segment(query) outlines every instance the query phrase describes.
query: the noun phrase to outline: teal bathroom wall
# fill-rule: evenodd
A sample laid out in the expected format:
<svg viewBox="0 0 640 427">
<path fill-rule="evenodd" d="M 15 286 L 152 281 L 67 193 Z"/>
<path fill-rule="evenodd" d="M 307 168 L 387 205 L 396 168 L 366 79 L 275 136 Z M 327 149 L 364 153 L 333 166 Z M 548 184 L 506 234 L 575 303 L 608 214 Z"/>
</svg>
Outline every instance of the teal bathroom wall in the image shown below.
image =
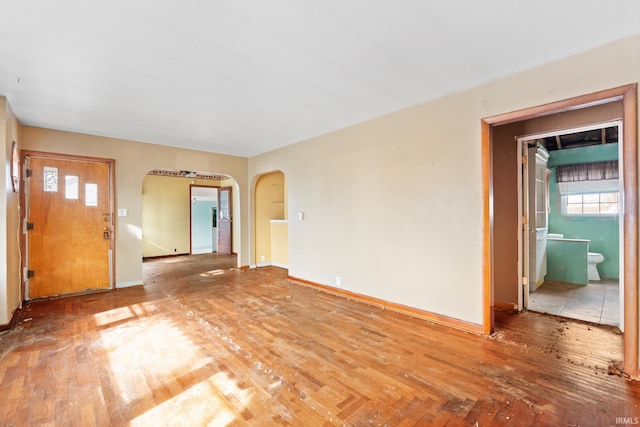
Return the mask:
<svg viewBox="0 0 640 427">
<path fill-rule="evenodd" d="M 575 239 L 586 239 L 591 240 L 588 251 L 602 253 L 606 260 L 597 267 L 601 277 L 619 278 L 619 217 L 570 216 L 563 216 L 561 212 L 561 202 L 555 181 L 555 175 L 556 167 L 562 165 L 614 160 L 618 160 L 618 144 L 608 144 L 562 150 L 551 151 L 549 161 L 547 165 L 551 171 L 550 200 L 549 232 L 564 234 L 564 238 Z"/>
<path fill-rule="evenodd" d="M 547 239 L 547 273 L 544 280 L 554 280 L 584 285 L 588 285 L 588 259 L 587 255 L 588 251 L 587 243 L 581 241 L 561 240 Z"/>
<path fill-rule="evenodd" d="M 216 206 L 216 202 L 199 200 L 192 204 L 192 247 L 194 251 L 200 249 L 209 249 L 213 250 L 212 245 L 212 208 Z"/>
</svg>

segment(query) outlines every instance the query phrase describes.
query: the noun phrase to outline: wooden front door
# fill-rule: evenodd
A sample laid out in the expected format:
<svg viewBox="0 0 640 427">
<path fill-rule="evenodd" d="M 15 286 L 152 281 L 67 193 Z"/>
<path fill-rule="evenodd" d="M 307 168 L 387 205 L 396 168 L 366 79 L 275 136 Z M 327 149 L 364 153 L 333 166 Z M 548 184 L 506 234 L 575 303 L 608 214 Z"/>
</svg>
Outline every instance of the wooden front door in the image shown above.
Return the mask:
<svg viewBox="0 0 640 427">
<path fill-rule="evenodd" d="M 30 299 L 111 287 L 112 232 L 113 226 L 111 183 L 112 161 L 99 159 L 94 160 L 53 157 L 45 155 L 27 154 L 26 159 L 31 175 L 27 180 L 25 194 L 28 227 L 27 244 L 27 266 L 29 273 L 27 280 L 27 295 Z"/>
<path fill-rule="evenodd" d="M 218 191 L 218 253 L 223 254 L 232 254 L 232 201 L 231 197 L 232 193 L 231 187 L 221 187 Z"/>
</svg>

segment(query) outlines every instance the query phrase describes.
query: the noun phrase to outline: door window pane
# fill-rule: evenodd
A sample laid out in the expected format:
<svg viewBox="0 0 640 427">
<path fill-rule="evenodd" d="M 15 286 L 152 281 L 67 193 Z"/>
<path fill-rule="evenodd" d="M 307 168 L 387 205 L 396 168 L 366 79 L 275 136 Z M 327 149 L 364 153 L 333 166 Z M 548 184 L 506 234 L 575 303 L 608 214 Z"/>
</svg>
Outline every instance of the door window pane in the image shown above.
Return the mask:
<svg viewBox="0 0 640 427">
<path fill-rule="evenodd" d="M 43 177 L 44 181 L 43 183 L 45 192 L 58 192 L 58 168 L 45 166 L 44 168 Z"/>
<path fill-rule="evenodd" d="M 226 220 L 226 219 L 230 219 L 230 209 L 229 192 L 227 191 L 221 191 L 219 192 L 220 204 L 220 218 Z"/>
<path fill-rule="evenodd" d="M 98 185 L 91 183 L 85 183 L 85 206 L 98 206 Z"/>
<path fill-rule="evenodd" d="M 71 176 L 67 175 L 65 178 L 65 198 L 72 200 L 77 200 L 79 191 L 79 181 L 78 176 Z"/>
</svg>

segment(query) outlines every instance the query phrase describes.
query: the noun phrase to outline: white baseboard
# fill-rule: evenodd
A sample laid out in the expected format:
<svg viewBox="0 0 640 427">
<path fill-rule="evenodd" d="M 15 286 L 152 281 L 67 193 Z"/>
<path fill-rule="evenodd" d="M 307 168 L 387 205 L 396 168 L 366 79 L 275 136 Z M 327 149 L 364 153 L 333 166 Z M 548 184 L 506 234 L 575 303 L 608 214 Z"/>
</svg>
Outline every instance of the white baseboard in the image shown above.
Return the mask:
<svg viewBox="0 0 640 427">
<path fill-rule="evenodd" d="M 132 281 L 130 282 L 124 282 L 116 283 L 116 288 L 123 288 L 141 285 L 143 285 L 144 284 L 140 281 Z"/>
</svg>

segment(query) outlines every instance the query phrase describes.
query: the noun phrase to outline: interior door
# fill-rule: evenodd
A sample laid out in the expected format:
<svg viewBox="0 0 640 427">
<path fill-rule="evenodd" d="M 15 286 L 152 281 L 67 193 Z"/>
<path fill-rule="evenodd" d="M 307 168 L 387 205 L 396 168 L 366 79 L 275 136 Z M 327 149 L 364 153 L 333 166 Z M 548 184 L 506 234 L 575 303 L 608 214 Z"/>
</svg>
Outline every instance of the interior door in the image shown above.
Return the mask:
<svg viewBox="0 0 640 427">
<path fill-rule="evenodd" d="M 537 221 L 536 199 L 537 195 L 536 190 L 536 154 L 537 150 L 535 145 L 529 145 L 528 148 L 527 187 L 528 185 L 527 215 L 528 219 L 527 223 L 528 227 L 528 261 L 527 284 L 528 289 L 524 299 L 528 301 L 528 293 L 536 288 L 536 284 L 538 281 L 538 251 L 537 230 L 538 226 Z"/>
<path fill-rule="evenodd" d="M 518 262 L 520 274 L 518 278 L 518 309 L 521 310 L 528 307 L 529 292 L 534 291 L 541 285 L 546 274 L 546 237 L 548 229 L 548 198 L 549 172 L 546 166 L 549 155 L 547 151 L 532 140 L 518 139 L 519 166 L 518 181 L 518 214 L 519 219 L 518 248 Z"/>
<path fill-rule="evenodd" d="M 528 306 L 528 298 L 529 290 L 528 286 L 530 257 L 529 212 L 529 165 L 528 146 L 527 141 L 518 139 L 518 172 L 517 176 L 518 180 L 518 225 L 519 229 L 518 238 L 518 267 L 519 274 L 517 279 L 518 287 L 518 310 L 522 310 Z"/>
<path fill-rule="evenodd" d="M 218 220 L 217 224 L 218 232 L 218 253 L 223 254 L 232 254 L 232 248 L 232 191 L 231 187 L 221 187 L 218 191 Z"/>
<path fill-rule="evenodd" d="M 83 160 L 32 155 L 28 155 L 30 170 L 27 219 L 27 244 L 28 258 L 27 298 L 38 298 L 79 292 L 87 290 L 108 288 L 112 286 L 111 264 L 112 260 L 112 241 L 113 219 L 111 201 L 111 162 Z"/>
<path fill-rule="evenodd" d="M 529 148 L 529 153 L 530 165 L 529 169 L 531 198 L 530 199 L 530 224 L 531 228 L 530 233 L 533 257 L 530 262 L 531 273 L 529 279 L 529 289 L 532 293 L 544 282 L 544 278 L 547 272 L 546 243 L 548 228 L 548 180 L 550 172 L 547 168 L 547 164 L 549 155 L 546 149 L 540 144 L 537 144 L 533 147 Z"/>
</svg>

